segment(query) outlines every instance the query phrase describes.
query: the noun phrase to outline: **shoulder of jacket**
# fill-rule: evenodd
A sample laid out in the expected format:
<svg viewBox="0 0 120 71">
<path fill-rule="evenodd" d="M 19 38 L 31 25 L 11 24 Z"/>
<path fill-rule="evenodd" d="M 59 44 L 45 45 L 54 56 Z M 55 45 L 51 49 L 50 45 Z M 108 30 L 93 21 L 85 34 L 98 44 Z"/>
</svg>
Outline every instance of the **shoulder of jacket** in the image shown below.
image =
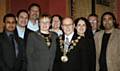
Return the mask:
<svg viewBox="0 0 120 71">
<path fill-rule="evenodd" d="M 99 36 L 99 35 L 104 33 L 104 30 L 101 30 L 97 32 L 96 31 L 95 36 Z"/>
<path fill-rule="evenodd" d="M 55 36 L 58 37 L 57 33 L 51 31 L 49 32 L 53 35 L 51 36 Z"/>
</svg>

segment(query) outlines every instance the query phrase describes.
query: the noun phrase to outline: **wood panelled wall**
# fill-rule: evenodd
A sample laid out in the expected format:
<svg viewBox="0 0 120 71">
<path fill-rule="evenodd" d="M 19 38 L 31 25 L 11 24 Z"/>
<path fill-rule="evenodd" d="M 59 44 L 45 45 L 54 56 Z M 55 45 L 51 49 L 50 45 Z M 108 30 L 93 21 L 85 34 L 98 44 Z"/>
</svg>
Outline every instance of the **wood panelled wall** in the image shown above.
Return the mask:
<svg viewBox="0 0 120 71">
<path fill-rule="evenodd" d="M 91 0 L 73 0 L 75 1 L 74 4 L 74 18 L 81 17 L 86 17 L 90 14 L 91 14 L 92 7 L 91 9 L 92 5 L 91 2 L 93 1 Z M 96 3 L 95 6 L 96 6 L 96 10 L 95 10 L 97 15 L 99 16 L 99 21 L 101 16 L 104 12 L 108 11 L 113 12 L 116 16 L 117 14 L 116 15 L 117 9 L 117 3 L 116 5 L 117 1 L 118 0 L 110 0 L 110 6 L 106 6 L 102 5 Z M 95 1 L 96 1 L 97 0 L 95 0 Z"/>
<path fill-rule="evenodd" d="M 6 0 L 0 0 L 0 32 L 4 31 L 3 30 L 3 16 L 5 15 L 6 11 Z"/>
<path fill-rule="evenodd" d="M 12 0 L 0 0 L 0 32 L 4 31 L 3 30 L 4 25 L 3 20 L 3 18 L 5 14 L 10 12 L 11 11 L 11 7 L 10 2 Z"/>
</svg>

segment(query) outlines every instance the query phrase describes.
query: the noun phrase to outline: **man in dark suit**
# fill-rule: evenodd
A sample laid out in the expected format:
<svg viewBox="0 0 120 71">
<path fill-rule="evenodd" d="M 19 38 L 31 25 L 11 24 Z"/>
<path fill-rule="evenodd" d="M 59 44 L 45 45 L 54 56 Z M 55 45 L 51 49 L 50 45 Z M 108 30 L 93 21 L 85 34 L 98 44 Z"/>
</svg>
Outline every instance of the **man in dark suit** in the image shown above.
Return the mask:
<svg viewBox="0 0 120 71">
<path fill-rule="evenodd" d="M 90 62 L 90 50 L 89 45 L 87 39 L 85 39 L 85 38 L 78 35 L 76 34 L 78 33 L 74 32 L 75 24 L 73 22 L 72 18 L 68 17 L 67 17 L 63 19 L 62 24 L 62 28 L 64 32 L 64 35 L 60 36 L 58 40 L 58 47 L 56 53 L 56 55 L 53 67 L 53 71 L 92 71 L 91 67 L 89 66 L 91 65 Z"/>
<path fill-rule="evenodd" d="M 26 10 L 22 9 L 23 10 L 19 10 L 17 13 L 16 19 L 17 19 L 16 32 L 17 36 L 23 39 L 25 43 L 25 47 L 26 47 L 27 39 L 30 32 L 33 32 L 27 28 L 28 20 L 28 16 L 29 18 L 28 12 Z"/>
<path fill-rule="evenodd" d="M 26 66 L 23 67 L 27 69 L 27 60 L 26 53 L 26 49 L 27 45 L 26 47 L 28 35 L 32 32 L 34 31 L 31 31 L 31 30 L 27 28 L 28 20 L 29 16 L 27 11 L 23 9 L 22 9 L 18 11 L 16 17 L 17 23 L 15 32 L 18 37 L 24 40 L 24 47 L 26 48 L 24 48 L 26 60 L 25 63 Z"/>
<path fill-rule="evenodd" d="M 4 17 L 3 21 L 4 23 L 4 32 L 2 33 L 0 33 L 0 69 L 1 69 L 0 71 L 24 71 L 24 64 L 23 66 L 24 62 L 24 54 L 23 45 L 24 45 L 22 41 L 23 40 L 19 38 L 15 35 L 14 31 L 15 31 L 16 24 L 16 20 L 14 15 L 10 13 L 11 14 L 6 14 Z"/>
</svg>

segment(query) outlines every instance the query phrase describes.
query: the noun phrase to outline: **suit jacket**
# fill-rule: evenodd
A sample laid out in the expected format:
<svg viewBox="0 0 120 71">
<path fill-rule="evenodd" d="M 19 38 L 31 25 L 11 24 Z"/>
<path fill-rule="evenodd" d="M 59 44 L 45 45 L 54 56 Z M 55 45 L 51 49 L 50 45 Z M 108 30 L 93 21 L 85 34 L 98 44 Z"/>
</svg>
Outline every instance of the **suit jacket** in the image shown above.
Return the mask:
<svg viewBox="0 0 120 71">
<path fill-rule="evenodd" d="M 106 55 L 107 63 L 108 71 L 120 71 L 120 42 L 119 44 L 120 40 L 120 30 L 116 29 L 113 29 L 113 30 L 108 41 Z M 96 49 L 96 63 L 97 63 L 96 67 L 96 71 L 99 71 L 99 60 L 101 49 L 102 40 L 104 32 L 103 30 L 98 32 L 97 32 L 94 38 L 95 39 Z"/>
<path fill-rule="evenodd" d="M 63 56 L 63 52 L 62 52 L 59 44 L 61 43 L 59 42 L 58 43 L 58 47 L 56 51 L 56 55 L 53 68 L 53 71 L 93 71 L 92 66 L 90 66 L 91 64 L 91 58 L 92 60 L 91 56 L 91 52 L 90 45 L 88 41 L 88 40 L 83 37 L 81 37 L 81 38 L 77 44 L 74 48 L 75 49 L 73 49 L 69 52 L 67 54 L 68 58 L 68 62 L 65 63 L 61 61 L 61 56 Z M 72 40 L 75 40 L 76 39 L 78 35 L 76 34 L 74 34 Z M 64 41 L 64 35 L 62 36 L 63 38 Z M 61 40 L 57 40 L 59 41 Z"/>
<path fill-rule="evenodd" d="M 33 32 L 33 31 L 29 29 L 26 27 L 25 27 L 24 40 L 23 38 L 24 46 L 24 50 L 23 48 L 24 52 L 24 56 L 25 60 L 24 65 L 24 71 L 27 71 L 27 60 L 26 51 L 27 47 L 26 49 L 27 45 L 26 47 L 27 43 L 27 40 L 30 33 Z M 18 31 L 16 27 L 15 32 L 16 36 L 20 38 L 18 34 Z M 21 37 L 21 39 L 22 39 L 22 38 Z"/>
<path fill-rule="evenodd" d="M 23 38 L 25 45 L 26 48 L 27 40 L 29 33 L 34 32 L 31 30 L 29 30 L 26 26 L 25 30 L 24 39 Z M 15 30 L 15 34 L 19 37 L 17 29 Z"/>
<path fill-rule="evenodd" d="M 47 70 L 51 71 L 52 69 L 52 67 L 55 55 L 56 50 L 57 46 L 56 48 L 56 42 L 57 34 L 56 34 L 52 32 L 50 32 L 51 46 L 50 48 L 47 46 L 45 38 L 42 37 L 41 33 L 37 32 L 34 32 L 30 33 L 30 34 L 28 38 L 27 45 L 27 55 L 28 63 L 27 70 L 30 71 L 49 71 Z"/>
<path fill-rule="evenodd" d="M 21 39 L 17 37 L 15 37 L 15 39 L 18 45 L 18 47 L 17 47 L 19 52 L 17 58 L 16 56 L 14 48 L 12 46 L 6 33 L 4 33 L 4 32 L 0 34 L 0 66 L 1 70 L 0 71 L 23 71 L 23 69 L 24 65 L 23 67 L 24 59 L 24 51 L 23 50 L 24 46 L 23 48 L 24 43 L 23 43 L 22 39 Z"/>
</svg>

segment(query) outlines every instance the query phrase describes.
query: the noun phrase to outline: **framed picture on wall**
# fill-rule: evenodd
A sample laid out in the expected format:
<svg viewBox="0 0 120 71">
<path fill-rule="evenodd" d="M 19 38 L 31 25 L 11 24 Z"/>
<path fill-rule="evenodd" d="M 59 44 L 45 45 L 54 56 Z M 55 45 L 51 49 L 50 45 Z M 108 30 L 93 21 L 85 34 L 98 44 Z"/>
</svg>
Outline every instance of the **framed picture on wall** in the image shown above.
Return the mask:
<svg viewBox="0 0 120 71">
<path fill-rule="evenodd" d="M 96 3 L 99 4 L 107 6 L 109 6 L 110 2 L 110 0 L 96 0 Z"/>
</svg>

